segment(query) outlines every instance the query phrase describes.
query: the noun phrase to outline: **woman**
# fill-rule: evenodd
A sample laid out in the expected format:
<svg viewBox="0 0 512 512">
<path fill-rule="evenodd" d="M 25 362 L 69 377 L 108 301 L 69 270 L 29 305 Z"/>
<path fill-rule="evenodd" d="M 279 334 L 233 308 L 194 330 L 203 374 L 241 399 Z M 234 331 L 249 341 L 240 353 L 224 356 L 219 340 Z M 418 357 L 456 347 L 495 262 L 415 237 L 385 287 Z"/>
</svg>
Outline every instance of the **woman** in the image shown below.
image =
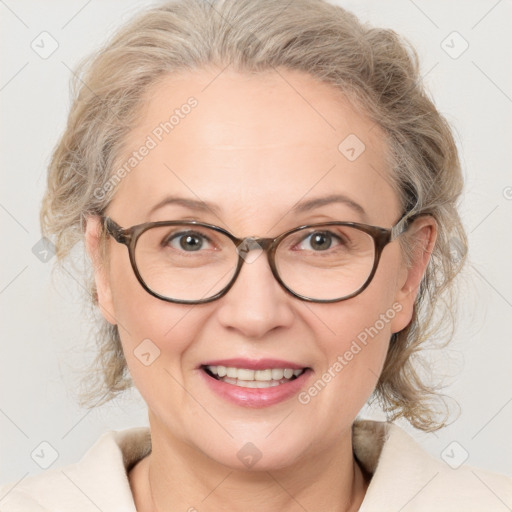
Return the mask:
<svg viewBox="0 0 512 512">
<path fill-rule="evenodd" d="M 52 158 L 42 213 L 43 230 L 54 236 L 61 260 L 82 239 L 92 264 L 92 295 L 104 318 L 101 354 L 105 382 L 91 397 L 112 396 L 134 383 L 147 403 L 150 427 L 106 433 L 79 463 L 22 481 L 1 501 L 2 511 L 33 510 L 313 510 L 317 511 L 490 510 L 512 505 L 512 484 L 506 477 L 464 467 L 455 470 L 429 456 L 394 424 L 355 420 L 359 410 L 374 395 L 393 418 L 403 417 L 424 431 L 440 428 L 447 419 L 434 413 L 433 394 L 413 365 L 413 357 L 432 330 L 436 301 L 448 292 L 462 262 L 451 258 L 449 240 L 455 236 L 464 247 L 465 237 L 456 208 L 463 181 L 451 131 L 420 86 L 414 53 L 391 31 L 367 28 L 345 10 L 317 0 L 297 0 L 289 4 L 267 0 L 231 0 L 211 4 L 200 0 L 180 0 L 147 11 L 123 28 L 89 65 L 79 82 L 66 130 Z"/>
</svg>

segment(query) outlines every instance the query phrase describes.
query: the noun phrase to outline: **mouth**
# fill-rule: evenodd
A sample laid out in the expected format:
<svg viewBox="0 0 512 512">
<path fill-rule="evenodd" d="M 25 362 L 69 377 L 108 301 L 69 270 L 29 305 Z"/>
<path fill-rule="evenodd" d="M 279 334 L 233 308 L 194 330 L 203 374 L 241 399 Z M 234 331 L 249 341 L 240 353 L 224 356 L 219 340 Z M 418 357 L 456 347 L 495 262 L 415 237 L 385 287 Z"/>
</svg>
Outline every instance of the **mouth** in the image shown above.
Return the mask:
<svg viewBox="0 0 512 512">
<path fill-rule="evenodd" d="M 229 367 L 218 365 L 202 365 L 200 368 L 210 377 L 222 382 L 240 387 L 249 388 L 267 388 L 279 386 L 290 382 L 298 378 L 310 368 L 268 368 L 255 370 L 246 368 Z"/>
</svg>

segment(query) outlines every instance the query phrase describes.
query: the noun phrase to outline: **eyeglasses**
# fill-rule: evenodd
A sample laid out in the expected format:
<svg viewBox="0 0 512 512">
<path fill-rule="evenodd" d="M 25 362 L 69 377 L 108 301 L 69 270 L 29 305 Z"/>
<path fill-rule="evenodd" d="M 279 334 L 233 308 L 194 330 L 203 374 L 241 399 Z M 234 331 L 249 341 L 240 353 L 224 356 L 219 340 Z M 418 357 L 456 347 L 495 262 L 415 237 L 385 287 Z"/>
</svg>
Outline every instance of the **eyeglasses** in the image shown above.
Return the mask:
<svg viewBox="0 0 512 512">
<path fill-rule="evenodd" d="M 376 271 L 383 248 L 406 231 L 411 220 L 409 212 L 389 229 L 352 222 L 329 222 L 299 226 L 273 238 L 246 237 L 242 239 L 236 237 L 221 227 L 197 221 L 164 221 L 144 223 L 124 229 L 109 217 L 101 217 L 105 229 L 117 242 L 127 246 L 132 268 L 142 287 L 153 296 L 165 301 L 184 304 L 199 304 L 213 301 L 225 295 L 234 284 L 244 262 L 251 264 L 262 252 L 266 252 L 271 271 L 278 282 L 288 293 L 304 301 L 327 303 L 342 301 L 358 295 L 369 285 Z"/>
</svg>

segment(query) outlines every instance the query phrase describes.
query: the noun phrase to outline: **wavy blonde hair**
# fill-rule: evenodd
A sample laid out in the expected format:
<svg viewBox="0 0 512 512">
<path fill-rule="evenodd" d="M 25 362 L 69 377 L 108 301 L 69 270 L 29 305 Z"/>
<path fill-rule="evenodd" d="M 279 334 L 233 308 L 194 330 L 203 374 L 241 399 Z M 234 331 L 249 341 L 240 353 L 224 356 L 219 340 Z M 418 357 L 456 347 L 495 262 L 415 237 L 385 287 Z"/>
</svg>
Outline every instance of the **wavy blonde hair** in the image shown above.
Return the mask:
<svg viewBox="0 0 512 512">
<path fill-rule="evenodd" d="M 85 215 L 104 213 L 115 191 L 99 199 L 94 190 L 103 189 L 122 158 L 123 142 L 136 124 L 149 87 L 170 74 L 209 67 L 221 70 L 228 65 L 242 73 L 256 73 L 278 68 L 302 71 L 339 90 L 378 124 L 387 139 L 393 184 L 405 211 L 412 209 L 432 215 L 438 223 L 438 239 L 416 300 L 414 317 L 407 328 L 393 335 L 385 364 L 374 394 L 391 419 L 403 416 L 415 427 L 425 430 L 439 429 L 447 419 L 433 403 L 441 396 L 418 369 L 421 359 L 417 357 L 425 342 L 453 323 L 452 309 L 453 279 L 462 266 L 466 249 L 466 236 L 457 211 L 457 203 L 463 184 L 458 156 L 451 130 L 423 89 L 416 52 L 392 30 L 369 27 L 342 8 L 320 0 L 296 0 L 289 2 L 270 0 L 178 0 L 165 3 L 142 12 L 121 28 L 102 49 L 80 63 L 72 85 L 72 104 L 66 128 L 52 155 L 41 213 L 42 232 L 54 241 L 61 264 L 68 258 L 73 247 L 84 238 Z M 99 316 L 96 335 L 99 351 L 95 367 L 102 375 L 92 374 L 82 403 L 90 406 L 107 401 L 132 385 L 126 365 L 117 328 Z M 97 295 L 90 267 L 86 279 L 93 309 L 97 309 Z M 405 236 L 400 242 L 407 257 L 408 244 Z M 453 258 L 454 240 L 457 257 Z"/>
</svg>

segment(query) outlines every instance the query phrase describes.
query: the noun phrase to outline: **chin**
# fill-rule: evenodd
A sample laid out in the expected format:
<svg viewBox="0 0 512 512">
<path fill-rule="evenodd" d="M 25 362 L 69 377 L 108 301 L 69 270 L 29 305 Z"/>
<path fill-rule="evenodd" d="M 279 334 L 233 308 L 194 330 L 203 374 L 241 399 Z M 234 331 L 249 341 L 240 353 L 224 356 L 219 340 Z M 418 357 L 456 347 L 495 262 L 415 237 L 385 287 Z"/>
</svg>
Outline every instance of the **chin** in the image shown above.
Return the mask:
<svg viewBox="0 0 512 512">
<path fill-rule="evenodd" d="M 252 440 L 232 440 L 227 446 L 225 442 L 213 442 L 208 446 L 197 446 L 197 448 L 214 461 L 236 471 L 274 471 L 291 467 L 300 462 L 304 455 L 303 451 L 310 445 L 311 441 L 305 438 L 303 444 L 287 436 L 287 443 L 274 432 L 275 438 L 271 441 L 265 438 L 269 433 L 265 433 L 260 437 L 254 436 Z M 218 447 L 219 451 L 211 449 L 212 445 Z"/>
</svg>

